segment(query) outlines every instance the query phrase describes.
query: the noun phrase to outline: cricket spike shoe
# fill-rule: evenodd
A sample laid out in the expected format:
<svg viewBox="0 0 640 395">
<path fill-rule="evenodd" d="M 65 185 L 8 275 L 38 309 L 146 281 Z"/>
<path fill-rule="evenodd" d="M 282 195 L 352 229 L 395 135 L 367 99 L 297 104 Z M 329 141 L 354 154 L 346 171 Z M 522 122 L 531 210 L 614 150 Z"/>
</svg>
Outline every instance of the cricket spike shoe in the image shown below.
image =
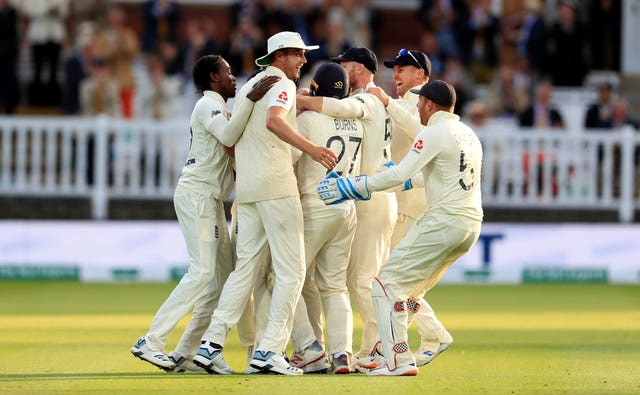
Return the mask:
<svg viewBox="0 0 640 395">
<path fill-rule="evenodd" d="M 163 370 L 168 371 L 172 371 L 175 367 L 175 363 L 169 359 L 167 355 L 162 350 L 154 351 L 150 350 L 148 344 L 146 337 L 143 336 L 132 346 L 130 350 L 133 355 L 138 358 L 145 361 L 150 363 L 155 366 Z"/>
<path fill-rule="evenodd" d="M 376 368 L 371 370 L 365 374 L 368 376 L 416 376 L 419 372 L 418 368 L 414 364 L 410 364 L 401 366 L 397 366 L 396 369 L 392 370 L 389 369 L 386 363 L 384 363 Z"/>
<path fill-rule="evenodd" d="M 350 359 L 348 353 L 342 353 L 332 359 L 332 370 L 334 374 L 347 374 L 351 373 Z"/>
<path fill-rule="evenodd" d="M 373 348 L 370 354 L 364 357 L 360 357 L 357 362 L 357 366 L 364 369 L 374 369 L 381 365 L 385 363 L 385 358 L 379 350 L 380 342 L 377 342 Z"/>
<path fill-rule="evenodd" d="M 270 351 L 259 350 L 256 350 L 250 363 L 251 367 L 261 370 L 264 373 L 271 373 L 283 375 L 303 375 L 303 370 L 289 365 L 283 356 Z"/>
<path fill-rule="evenodd" d="M 311 345 L 301 352 L 295 352 L 290 360 L 290 365 L 296 368 L 303 369 L 305 373 L 326 373 L 328 368 L 328 363 L 325 351 L 316 339 Z"/>
<path fill-rule="evenodd" d="M 208 373 L 205 369 L 195 364 L 191 361 L 176 352 L 171 352 L 168 357 L 174 362 L 176 366 L 173 371 L 173 373 Z"/>
<path fill-rule="evenodd" d="M 432 360 L 450 347 L 452 343 L 440 343 L 439 349 L 435 352 L 429 350 L 419 349 L 414 355 L 416 362 L 417 366 L 423 366 L 431 362 Z"/>
<path fill-rule="evenodd" d="M 193 359 L 194 364 L 204 369 L 207 373 L 214 374 L 233 374 L 234 372 L 232 368 L 228 366 L 224 359 L 222 351 L 222 347 L 220 347 L 211 342 L 206 341 L 202 341 L 202 344 Z"/>
</svg>

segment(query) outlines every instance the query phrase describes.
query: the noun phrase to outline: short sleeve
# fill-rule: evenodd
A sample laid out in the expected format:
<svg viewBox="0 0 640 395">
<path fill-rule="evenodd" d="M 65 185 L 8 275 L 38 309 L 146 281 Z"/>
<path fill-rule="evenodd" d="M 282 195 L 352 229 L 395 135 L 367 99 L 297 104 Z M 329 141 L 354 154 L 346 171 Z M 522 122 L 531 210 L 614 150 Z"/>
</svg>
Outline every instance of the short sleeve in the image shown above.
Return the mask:
<svg viewBox="0 0 640 395">
<path fill-rule="evenodd" d="M 281 79 L 271 88 L 267 94 L 268 98 L 267 105 L 267 109 L 274 106 L 283 107 L 287 112 L 291 110 L 295 101 L 296 95 L 296 88 L 294 82 L 288 79 Z"/>
</svg>

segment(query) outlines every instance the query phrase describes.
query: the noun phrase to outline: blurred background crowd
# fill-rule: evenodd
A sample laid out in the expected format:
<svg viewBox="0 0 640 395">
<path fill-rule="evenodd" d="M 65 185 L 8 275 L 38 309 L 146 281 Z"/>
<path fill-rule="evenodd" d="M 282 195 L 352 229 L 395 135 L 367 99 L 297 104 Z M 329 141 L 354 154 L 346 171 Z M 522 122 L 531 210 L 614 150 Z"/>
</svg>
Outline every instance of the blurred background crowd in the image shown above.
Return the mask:
<svg viewBox="0 0 640 395">
<path fill-rule="evenodd" d="M 109 115 L 126 118 L 167 118 L 189 109 L 196 97 L 189 76 L 195 59 L 205 54 L 220 53 L 228 60 L 237 76 L 246 76 L 255 70 L 254 59 L 266 53 L 266 38 L 278 31 L 291 30 L 298 31 L 306 42 L 321 45 L 319 50 L 309 52 L 303 75 L 308 76 L 314 65 L 339 54 L 351 46 L 370 47 L 381 59 L 394 56 L 400 48 L 420 49 L 431 58 L 433 78 L 442 78 L 455 85 L 458 96 L 457 112 L 479 126 L 491 118 L 509 118 L 524 126 L 564 128 L 567 118 L 579 117 L 583 127 L 614 128 L 624 124 L 639 126 L 633 112 L 639 108 L 640 87 L 621 95 L 620 88 L 621 30 L 621 0 L 519 0 L 509 1 L 475 0 L 421 0 L 413 2 L 414 7 L 402 7 L 406 2 L 355 0 L 242 0 L 235 1 L 105 0 L 0 0 L 0 103 L 3 114 Z M 555 89 L 588 87 L 594 92 L 593 103 L 585 103 L 580 114 L 563 114 L 562 106 L 550 102 Z M 378 84 L 394 94 L 391 71 L 382 69 L 376 78 Z"/>
</svg>

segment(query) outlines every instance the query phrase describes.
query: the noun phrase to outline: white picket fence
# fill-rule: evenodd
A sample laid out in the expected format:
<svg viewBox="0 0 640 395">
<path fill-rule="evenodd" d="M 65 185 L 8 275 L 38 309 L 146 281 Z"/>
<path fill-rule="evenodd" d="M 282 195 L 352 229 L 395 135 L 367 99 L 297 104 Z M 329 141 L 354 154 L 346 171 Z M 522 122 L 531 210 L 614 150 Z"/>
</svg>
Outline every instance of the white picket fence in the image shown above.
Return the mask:
<svg viewBox="0 0 640 395">
<path fill-rule="evenodd" d="M 0 196 L 85 197 L 92 201 L 92 216 L 97 219 L 107 219 L 109 199 L 171 199 L 189 147 L 189 128 L 188 119 L 128 121 L 103 117 L 92 118 L 70 117 L 0 117 Z M 505 123 L 494 123 L 476 130 L 484 146 L 484 160 L 482 177 L 484 206 L 489 208 L 562 209 L 592 209 L 617 211 L 621 222 L 633 222 L 634 210 L 640 207 L 640 200 L 636 196 L 640 188 L 636 180 L 636 158 L 640 145 L 640 139 L 631 128 L 616 132 L 602 131 L 566 130 L 562 132 L 520 129 Z"/>
</svg>

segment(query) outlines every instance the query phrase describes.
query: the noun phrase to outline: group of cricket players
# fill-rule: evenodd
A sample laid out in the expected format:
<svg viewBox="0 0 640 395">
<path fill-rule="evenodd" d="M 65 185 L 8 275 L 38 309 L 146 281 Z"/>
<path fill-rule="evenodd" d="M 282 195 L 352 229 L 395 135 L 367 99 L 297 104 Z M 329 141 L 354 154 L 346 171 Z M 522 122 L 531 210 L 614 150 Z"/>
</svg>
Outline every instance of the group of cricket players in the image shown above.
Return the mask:
<svg viewBox="0 0 640 395">
<path fill-rule="evenodd" d="M 423 296 L 436 284 L 451 264 L 475 245 L 480 233 L 482 214 L 480 183 L 482 148 L 474 132 L 453 113 L 456 97 L 454 87 L 443 81 L 429 81 L 431 62 L 422 51 L 402 49 L 383 65 L 392 70 L 398 98 L 393 99 L 373 82 L 379 64 L 374 53 L 367 48 L 352 48 L 316 69 L 308 89 L 295 87 L 307 52 L 319 48 L 305 44 L 298 33 L 283 31 L 268 38 L 268 53 L 255 61 L 262 69 L 236 92 L 236 79 L 225 59 L 215 54 L 200 58 L 193 67 L 193 82 L 202 94 L 191 115 L 191 145 L 173 200 L 189 255 L 189 269 L 156 314 L 149 329 L 131 348 L 132 354 L 168 372 L 235 373 L 224 359 L 225 341 L 234 326 L 247 353 L 246 374 L 363 373 L 373 376 L 414 376 L 454 341 Z M 179 321 L 191 312 L 191 318 L 174 351 L 166 355 L 166 340 Z M 359 311 L 364 326 L 358 349 L 354 351 L 352 300 Z M 408 347 L 408 326 L 413 321 L 420 336 L 420 346 L 414 354 Z M 223 204 L 236 187 L 230 235 Z M 230 97 L 235 97 L 233 113 L 225 105 Z M 290 341 L 294 354 L 285 354 Z"/>
</svg>

